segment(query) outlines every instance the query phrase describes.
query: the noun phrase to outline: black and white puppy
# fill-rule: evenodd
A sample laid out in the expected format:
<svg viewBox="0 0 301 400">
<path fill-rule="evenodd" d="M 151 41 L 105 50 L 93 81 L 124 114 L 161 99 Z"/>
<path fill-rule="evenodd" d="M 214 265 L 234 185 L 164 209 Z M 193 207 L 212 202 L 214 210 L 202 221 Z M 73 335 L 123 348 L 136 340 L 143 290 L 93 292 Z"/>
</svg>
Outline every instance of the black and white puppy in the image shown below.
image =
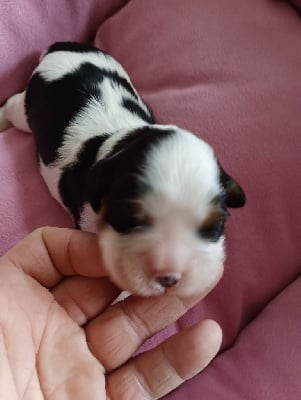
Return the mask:
<svg viewBox="0 0 301 400">
<path fill-rule="evenodd" d="M 33 132 L 38 150 L 40 171 L 51 193 L 72 215 L 78 228 L 97 233 L 104 263 L 111 278 L 120 288 L 142 296 L 158 295 L 168 291 L 183 296 L 193 295 L 205 290 L 222 274 L 224 258 L 224 225 L 228 215 L 227 207 L 243 207 L 246 196 L 241 188 L 221 167 L 209 145 L 189 132 L 176 126 L 156 124 L 151 111 L 138 94 L 122 66 L 111 56 L 93 47 L 70 42 L 53 44 L 42 56 L 25 91 L 12 97 L 1 110 L 3 127 L 9 121 L 20 129 Z"/>
</svg>

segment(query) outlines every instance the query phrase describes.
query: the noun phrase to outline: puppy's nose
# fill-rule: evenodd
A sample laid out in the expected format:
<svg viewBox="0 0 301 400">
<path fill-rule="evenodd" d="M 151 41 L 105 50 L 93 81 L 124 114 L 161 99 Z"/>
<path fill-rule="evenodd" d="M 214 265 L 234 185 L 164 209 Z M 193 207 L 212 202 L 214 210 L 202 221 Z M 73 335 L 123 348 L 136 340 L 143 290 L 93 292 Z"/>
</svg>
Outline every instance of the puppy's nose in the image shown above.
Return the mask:
<svg viewBox="0 0 301 400">
<path fill-rule="evenodd" d="M 176 285 L 180 278 L 180 276 L 174 275 L 165 275 L 163 276 L 157 277 L 156 280 L 162 287 L 164 287 L 168 288 L 173 286 Z"/>
</svg>

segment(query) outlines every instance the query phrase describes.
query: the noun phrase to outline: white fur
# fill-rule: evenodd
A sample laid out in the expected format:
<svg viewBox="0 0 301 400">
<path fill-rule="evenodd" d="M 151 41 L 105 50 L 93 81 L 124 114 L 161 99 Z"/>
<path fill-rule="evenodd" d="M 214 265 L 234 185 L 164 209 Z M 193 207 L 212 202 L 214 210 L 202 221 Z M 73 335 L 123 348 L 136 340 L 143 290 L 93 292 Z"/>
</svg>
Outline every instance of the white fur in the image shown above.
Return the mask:
<svg viewBox="0 0 301 400">
<path fill-rule="evenodd" d="M 5 106 L 1 106 L 3 107 L 0 107 L 0 132 L 2 132 L 8 129 L 12 126 L 11 122 L 6 118 L 5 110 Z"/>
<path fill-rule="evenodd" d="M 209 145 L 187 132 L 178 129 L 177 135 L 173 135 L 151 151 L 141 179 L 152 187 L 152 191 L 139 201 L 146 215 L 152 219 L 152 225 L 149 230 L 138 231 L 130 236 L 121 236 L 110 227 L 105 225 L 100 232 L 99 240 L 105 263 L 113 279 L 120 287 L 142 295 L 154 295 L 162 293 L 164 289 L 154 281 L 157 276 L 172 275 L 180 275 L 181 279 L 175 287 L 168 289 L 170 293 L 176 293 L 183 296 L 196 294 L 209 288 L 222 275 L 224 258 L 224 239 L 223 235 L 216 243 L 211 243 L 197 235 L 197 229 L 204 221 L 210 210 L 210 202 L 220 191 L 218 176 L 219 171 L 212 150 Z"/>
<path fill-rule="evenodd" d="M 154 145 L 149 153 L 140 178 L 153 189 L 139 200 L 142 210 L 152 219 L 152 226 L 144 231 L 137 230 L 131 234 L 121 235 L 103 222 L 98 229 L 96 222 L 97 216 L 89 204 L 85 204 L 80 223 L 84 230 L 98 232 L 100 245 L 105 265 L 114 282 L 123 289 L 145 296 L 161 294 L 165 291 L 185 296 L 196 294 L 209 288 L 222 275 L 224 256 L 224 239 L 223 235 L 216 243 L 211 243 L 197 235 L 197 230 L 210 211 L 210 202 L 221 190 L 218 176 L 219 172 L 212 148 L 207 144 L 190 133 L 173 126 L 155 125 L 161 129 L 172 129 L 178 132 Z M 132 129 L 146 125 L 144 121 L 121 106 L 122 97 L 132 95 L 105 78 L 100 84 L 103 95 L 101 103 L 96 99 L 90 102 L 71 122 L 65 132 L 64 141 L 59 151 L 58 159 L 49 167 L 40 162 L 40 171 L 53 197 L 63 205 L 58 190 L 58 184 L 62 170 L 66 165 L 76 161 L 77 154 L 86 140 L 97 135 L 112 134 L 97 154 L 97 160 L 105 157 L 117 142 Z M 53 81 L 78 68 L 81 63 L 88 61 L 109 71 L 116 71 L 130 83 L 129 77 L 119 63 L 110 56 L 93 53 L 87 54 L 64 52 L 45 54 L 36 70 L 48 81 Z M 29 130 L 24 114 L 24 92 L 10 99 L 7 104 L 7 119 L 23 130 Z M 171 275 L 180 279 L 177 285 L 169 289 L 165 289 L 157 282 L 156 277 L 165 275 Z M 144 104 L 140 101 L 141 107 L 146 110 Z"/>
<path fill-rule="evenodd" d="M 97 215 L 96 214 L 89 203 L 86 203 L 83 210 L 81 214 L 80 225 L 82 230 L 87 231 L 93 233 L 98 233 Z"/>
<path fill-rule="evenodd" d="M 41 158 L 40 157 L 39 162 L 40 172 L 52 196 L 65 208 L 61 199 L 58 186 L 60 178 L 62 171 L 62 166 L 59 165 L 59 163 L 53 165 L 47 166 L 43 163 Z"/>
<path fill-rule="evenodd" d="M 128 75 L 119 62 L 109 55 L 99 52 L 84 53 L 65 51 L 58 51 L 47 54 L 42 53 L 41 60 L 34 72 L 39 72 L 46 81 L 51 82 L 61 78 L 63 76 L 75 70 L 84 62 L 88 62 L 100 68 L 110 71 L 116 71 L 121 76 L 125 77 L 130 82 Z"/>
<path fill-rule="evenodd" d="M 27 120 L 25 113 L 25 92 L 21 92 L 23 93 L 18 93 L 9 98 L 5 105 L 1 107 L 0 118 L 0 131 L 4 130 L 13 125 L 15 127 L 26 132 L 31 132 L 31 131 L 28 125 Z"/>
<path fill-rule="evenodd" d="M 65 208 L 61 199 L 58 188 L 58 184 L 62 170 L 67 165 L 76 161 L 78 151 L 80 150 L 84 142 L 97 135 L 111 133 L 112 137 L 101 147 L 97 160 L 105 156 L 121 138 L 128 134 L 128 130 L 142 125 L 140 118 L 119 105 L 121 105 L 122 97 L 131 95 L 122 88 L 118 87 L 109 80 L 105 78 L 100 84 L 103 96 L 101 105 L 96 99 L 90 101 L 89 103 L 68 126 L 65 131 L 64 141 L 59 151 L 58 159 L 51 166 L 45 166 L 40 159 L 40 171 L 53 197 Z M 109 71 L 116 71 L 130 83 L 130 79 L 125 71 L 119 63 L 108 55 L 94 53 L 82 55 L 81 53 L 63 52 L 61 51 L 40 56 L 42 60 L 35 71 L 40 73 L 44 79 L 50 82 L 59 79 L 64 75 L 71 72 L 80 66 L 83 61 L 90 62 L 98 67 L 102 68 Z M 80 222 L 82 229 L 92 232 L 96 232 L 97 228 L 95 223 L 96 215 L 90 206 L 86 204 L 82 213 Z M 7 104 L 11 104 L 11 100 L 18 96 L 19 100 L 23 97 L 19 104 L 19 111 L 9 116 L 16 127 L 18 115 L 24 115 L 24 92 L 15 96 L 8 100 Z M 142 108 L 146 110 L 144 103 L 140 101 L 139 103 Z M 23 130 L 28 130 L 25 125 Z"/>
<path fill-rule="evenodd" d="M 41 162 L 41 172 L 52 195 L 61 203 L 57 185 L 61 171 L 66 165 L 76 161 L 76 156 L 85 141 L 95 136 L 111 133 L 111 138 L 109 138 L 101 148 L 97 156 L 97 160 L 103 158 L 113 147 L 116 143 L 126 135 L 131 128 L 141 127 L 143 124 L 138 116 L 121 107 L 122 98 L 131 96 L 122 87 L 118 87 L 105 77 L 104 80 L 99 84 L 103 95 L 101 104 L 97 99 L 91 100 L 87 105 L 68 126 L 65 131 L 64 141 L 60 149 L 57 161 L 50 166 L 45 167 Z M 35 71 L 40 73 L 48 82 L 56 80 L 78 68 L 83 61 L 90 62 L 94 65 L 109 71 L 115 71 L 130 83 L 130 79 L 121 65 L 114 59 L 110 56 L 102 53 L 91 53 L 85 54 L 60 51 L 44 55 Z M 88 229 L 89 223 L 84 220 L 91 221 L 92 216 L 87 217 L 83 216 L 83 224 L 89 232 L 95 229 Z M 139 105 L 147 112 L 146 108 L 143 102 L 139 100 Z M 90 209 L 89 214 L 94 213 Z"/>
</svg>

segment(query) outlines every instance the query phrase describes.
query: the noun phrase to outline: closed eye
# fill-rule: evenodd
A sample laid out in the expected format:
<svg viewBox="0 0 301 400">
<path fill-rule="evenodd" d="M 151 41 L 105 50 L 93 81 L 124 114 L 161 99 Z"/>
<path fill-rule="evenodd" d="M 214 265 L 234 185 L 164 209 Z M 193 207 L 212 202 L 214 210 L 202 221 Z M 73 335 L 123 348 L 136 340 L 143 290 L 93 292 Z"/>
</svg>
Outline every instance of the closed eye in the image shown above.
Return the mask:
<svg viewBox="0 0 301 400">
<path fill-rule="evenodd" d="M 109 206 L 105 215 L 104 218 L 108 224 L 110 224 L 114 230 L 122 234 L 126 234 L 133 233 L 136 231 L 141 231 L 150 227 L 151 225 L 150 221 L 147 217 L 136 212 L 132 207 L 130 203 L 124 202 L 115 202 Z"/>
<path fill-rule="evenodd" d="M 199 236 L 212 242 L 217 242 L 224 233 L 224 231 L 225 219 L 223 218 L 214 224 L 205 226 L 202 226 L 198 231 Z"/>
<path fill-rule="evenodd" d="M 138 216 L 132 216 L 127 219 L 127 233 L 140 230 L 143 230 L 149 227 L 150 227 L 150 221 L 149 221 L 145 218 Z"/>
</svg>

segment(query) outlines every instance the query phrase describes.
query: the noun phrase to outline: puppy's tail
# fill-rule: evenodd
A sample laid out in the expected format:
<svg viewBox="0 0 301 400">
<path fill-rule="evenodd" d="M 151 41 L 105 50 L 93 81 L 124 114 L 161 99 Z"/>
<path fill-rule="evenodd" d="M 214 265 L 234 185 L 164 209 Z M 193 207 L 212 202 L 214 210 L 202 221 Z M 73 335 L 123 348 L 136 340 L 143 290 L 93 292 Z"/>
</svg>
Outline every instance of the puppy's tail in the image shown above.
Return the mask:
<svg viewBox="0 0 301 400">
<path fill-rule="evenodd" d="M 28 124 L 26 115 L 25 110 L 25 90 L 24 92 L 18 93 L 9 98 L 5 104 L 0 107 L 0 132 L 1 132 L 13 126 L 17 128 L 26 132 L 32 132 Z"/>
</svg>

